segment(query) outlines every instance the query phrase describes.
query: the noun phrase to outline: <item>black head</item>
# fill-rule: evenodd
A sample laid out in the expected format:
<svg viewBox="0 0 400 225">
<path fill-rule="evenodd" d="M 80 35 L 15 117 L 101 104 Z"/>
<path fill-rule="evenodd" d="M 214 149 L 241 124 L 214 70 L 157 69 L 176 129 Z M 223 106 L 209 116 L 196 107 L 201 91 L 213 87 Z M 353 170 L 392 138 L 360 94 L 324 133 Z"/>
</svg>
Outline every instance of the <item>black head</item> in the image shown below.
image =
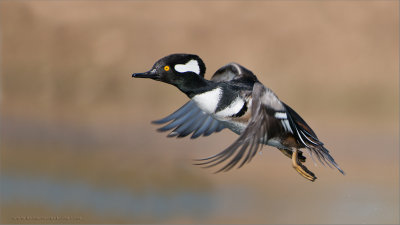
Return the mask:
<svg viewBox="0 0 400 225">
<path fill-rule="evenodd" d="M 137 78 L 148 78 L 160 81 L 167 83 L 172 84 L 179 87 L 190 81 L 200 80 L 204 78 L 205 71 L 206 69 L 205 65 L 199 56 L 191 54 L 171 54 L 157 61 L 149 71 L 142 73 L 136 73 L 132 74 L 132 77 Z"/>
</svg>

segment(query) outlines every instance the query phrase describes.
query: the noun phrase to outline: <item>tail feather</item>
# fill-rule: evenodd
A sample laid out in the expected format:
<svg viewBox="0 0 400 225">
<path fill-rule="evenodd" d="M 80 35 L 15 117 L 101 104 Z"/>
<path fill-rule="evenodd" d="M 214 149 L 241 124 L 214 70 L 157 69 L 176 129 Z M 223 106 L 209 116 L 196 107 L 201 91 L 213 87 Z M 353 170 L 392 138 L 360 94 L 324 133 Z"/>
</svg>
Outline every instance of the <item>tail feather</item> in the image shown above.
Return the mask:
<svg viewBox="0 0 400 225">
<path fill-rule="evenodd" d="M 288 118 L 291 125 L 294 131 L 294 134 L 307 149 L 308 149 L 311 156 L 311 158 L 314 153 L 316 155 L 319 162 L 324 165 L 326 164 L 332 168 L 332 166 L 336 168 L 343 174 L 345 173 L 338 165 L 330 154 L 328 149 L 325 148 L 324 145 L 318 138 L 314 132 L 302 118 L 292 109 L 288 105 L 284 104 L 286 108 L 289 115 Z"/>
</svg>

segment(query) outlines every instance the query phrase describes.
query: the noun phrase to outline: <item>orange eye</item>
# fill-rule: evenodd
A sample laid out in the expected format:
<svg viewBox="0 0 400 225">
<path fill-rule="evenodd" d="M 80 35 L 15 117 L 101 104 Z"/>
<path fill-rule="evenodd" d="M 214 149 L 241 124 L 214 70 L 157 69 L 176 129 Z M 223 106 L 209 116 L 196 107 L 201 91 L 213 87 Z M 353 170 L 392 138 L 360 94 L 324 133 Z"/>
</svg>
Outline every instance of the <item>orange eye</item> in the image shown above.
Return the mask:
<svg viewBox="0 0 400 225">
<path fill-rule="evenodd" d="M 169 71 L 170 69 L 170 67 L 169 66 L 165 66 L 164 69 L 165 71 Z"/>
</svg>

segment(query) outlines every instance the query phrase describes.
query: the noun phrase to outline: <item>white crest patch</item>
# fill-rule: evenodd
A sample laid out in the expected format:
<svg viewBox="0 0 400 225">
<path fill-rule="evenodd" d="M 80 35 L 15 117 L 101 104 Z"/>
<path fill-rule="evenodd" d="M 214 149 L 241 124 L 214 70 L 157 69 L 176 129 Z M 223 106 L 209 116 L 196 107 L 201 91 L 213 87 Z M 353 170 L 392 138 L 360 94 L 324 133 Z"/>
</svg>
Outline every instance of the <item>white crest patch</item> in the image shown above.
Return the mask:
<svg viewBox="0 0 400 225">
<path fill-rule="evenodd" d="M 197 74 L 198 75 L 200 75 L 200 68 L 197 60 L 191 59 L 193 60 L 191 60 L 185 64 L 176 64 L 174 67 L 174 69 L 178 72 L 182 73 L 189 72 L 193 72 Z"/>
<path fill-rule="evenodd" d="M 202 110 L 207 113 L 212 114 L 214 113 L 217 107 L 217 106 L 222 94 L 222 90 L 220 88 L 216 88 L 212 90 L 201 94 L 195 95 L 192 99 L 199 107 Z"/>
</svg>

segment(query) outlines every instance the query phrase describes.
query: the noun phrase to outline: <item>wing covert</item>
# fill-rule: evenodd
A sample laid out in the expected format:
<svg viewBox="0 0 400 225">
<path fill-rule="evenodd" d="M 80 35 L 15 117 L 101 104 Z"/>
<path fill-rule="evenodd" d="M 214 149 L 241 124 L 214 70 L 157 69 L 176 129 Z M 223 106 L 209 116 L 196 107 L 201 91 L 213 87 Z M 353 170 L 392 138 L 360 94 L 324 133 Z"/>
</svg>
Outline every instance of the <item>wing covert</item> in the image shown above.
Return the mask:
<svg viewBox="0 0 400 225">
<path fill-rule="evenodd" d="M 212 77 L 211 80 L 215 82 L 226 82 L 234 80 L 238 80 L 255 82 L 258 81 L 256 77 L 251 71 L 244 67 L 236 63 L 230 63 L 226 65 L 217 70 Z"/>
</svg>

